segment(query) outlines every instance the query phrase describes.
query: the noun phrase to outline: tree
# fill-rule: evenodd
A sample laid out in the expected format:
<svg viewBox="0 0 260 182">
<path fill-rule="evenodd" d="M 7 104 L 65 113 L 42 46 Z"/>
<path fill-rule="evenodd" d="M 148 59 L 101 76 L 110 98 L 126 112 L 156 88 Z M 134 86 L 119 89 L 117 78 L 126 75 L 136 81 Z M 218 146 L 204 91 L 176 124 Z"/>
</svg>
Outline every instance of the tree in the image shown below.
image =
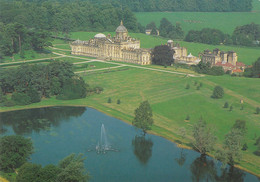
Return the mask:
<svg viewBox="0 0 260 182">
<path fill-rule="evenodd" d="M 89 175 L 85 172 L 84 163 L 85 158 L 81 157 L 84 155 L 82 154 L 80 154 L 76 156 L 76 154 L 71 154 L 59 162 L 58 167 L 59 167 L 61 171 L 60 172 L 57 176 L 57 181 L 68 182 L 87 182 L 89 179 Z"/>
<path fill-rule="evenodd" d="M 39 175 L 39 179 L 42 181 L 47 182 L 51 182 L 56 181 L 56 179 L 58 175 L 61 171 L 61 169 L 56 166 L 52 164 L 48 165 L 45 166 L 45 167 L 41 169 L 38 175 Z"/>
<path fill-rule="evenodd" d="M 117 104 L 120 104 L 121 102 L 119 98 L 117 101 Z"/>
<path fill-rule="evenodd" d="M 256 62 L 253 63 L 251 68 L 246 68 L 244 74 L 244 76 L 248 77 L 259 78 L 260 76 L 260 57 L 259 57 Z"/>
<path fill-rule="evenodd" d="M 232 111 L 233 110 L 233 106 L 231 105 L 229 109 L 229 111 Z"/>
<path fill-rule="evenodd" d="M 248 148 L 247 143 L 245 143 L 242 148 L 241 150 L 246 151 Z"/>
<path fill-rule="evenodd" d="M 224 105 L 224 108 L 228 108 L 229 106 L 228 102 L 226 101 Z"/>
<path fill-rule="evenodd" d="M 236 129 L 240 130 L 240 131 L 243 137 L 244 136 L 245 136 L 247 132 L 246 121 L 244 120 L 238 120 L 240 119 L 236 120 L 232 128 L 232 129 Z"/>
<path fill-rule="evenodd" d="M 150 130 L 153 123 L 152 112 L 152 110 L 148 101 L 145 101 L 141 102 L 139 107 L 135 110 L 135 116 L 133 121 L 132 122 L 133 125 L 138 128 L 142 129 L 144 135 L 145 135 L 147 130 Z"/>
<path fill-rule="evenodd" d="M 0 170 L 2 170 L 6 172 L 11 172 L 18 168 L 23 164 L 24 164 L 31 154 L 32 154 L 33 148 L 31 139 L 28 139 L 18 135 L 16 136 L 5 136 L 0 138 L 0 161 L 1 165 L 0 166 Z"/>
<path fill-rule="evenodd" d="M 258 106 L 256 109 L 256 114 L 259 114 L 260 112 L 260 108 Z"/>
<path fill-rule="evenodd" d="M 212 150 L 214 145 L 216 141 L 216 137 L 215 137 L 213 132 L 211 128 L 207 127 L 207 125 L 205 121 L 204 121 L 201 117 L 198 122 L 194 124 L 193 129 L 193 137 L 195 141 L 194 140 L 193 145 L 197 151 L 198 150 L 203 155 Z"/>
<path fill-rule="evenodd" d="M 41 169 L 41 165 L 29 163 L 24 163 L 26 164 L 23 164 L 19 170 L 16 180 L 18 182 L 35 182 L 40 181 L 39 177 L 39 173 Z"/>
<path fill-rule="evenodd" d="M 156 46 L 152 52 L 152 63 L 155 64 L 165 66 L 169 66 L 174 63 L 173 56 L 174 52 L 169 46 L 165 45 L 159 45 L 161 46 Z"/>
<path fill-rule="evenodd" d="M 224 95 L 224 91 L 222 87 L 220 86 L 216 86 L 213 91 L 213 93 L 211 97 L 217 99 L 222 98 Z"/>
<path fill-rule="evenodd" d="M 240 159 L 240 152 L 242 144 L 243 143 L 241 143 L 243 139 L 243 135 L 240 129 L 234 128 L 232 128 L 230 132 L 225 136 L 224 147 L 224 151 L 225 151 L 223 156 L 222 156 L 225 160 L 224 159 L 224 163 L 229 163 L 230 165 L 234 165 L 234 163 L 235 159 L 239 157 Z"/>
<path fill-rule="evenodd" d="M 88 85 L 84 82 L 83 78 L 77 76 L 73 76 L 75 77 L 68 79 L 63 82 L 63 85 L 61 93 L 57 97 L 57 99 L 66 100 L 74 99 L 85 98 L 87 94 L 87 87 Z"/>
<path fill-rule="evenodd" d="M 146 25 L 146 29 L 152 29 L 150 30 L 154 29 L 157 29 L 155 22 L 152 22 Z"/>
<path fill-rule="evenodd" d="M 184 139 L 186 135 L 186 129 L 184 127 L 180 127 L 182 128 L 179 128 L 179 135 L 180 135 L 182 140 L 184 140 Z M 182 143 L 182 142 L 181 141 L 181 143 Z"/>
<path fill-rule="evenodd" d="M 112 102 L 111 98 L 109 97 L 107 102 L 110 103 Z"/>
<path fill-rule="evenodd" d="M 29 96 L 27 94 L 20 92 L 22 93 L 16 92 L 12 94 L 12 100 L 18 105 L 27 105 L 31 103 L 30 100 L 31 100 Z"/>
</svg>

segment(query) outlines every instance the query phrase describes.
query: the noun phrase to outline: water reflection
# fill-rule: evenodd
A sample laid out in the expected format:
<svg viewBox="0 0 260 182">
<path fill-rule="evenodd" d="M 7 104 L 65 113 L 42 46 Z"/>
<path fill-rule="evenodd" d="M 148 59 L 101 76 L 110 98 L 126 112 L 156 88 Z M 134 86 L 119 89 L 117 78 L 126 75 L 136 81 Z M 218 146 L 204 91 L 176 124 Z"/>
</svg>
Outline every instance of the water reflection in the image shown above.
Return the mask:
<svg viewBox="0 0 260 182">
<path fill-rule="evenodd" d="M 217 176 L 217 172 L 214 161 L 211 159 L 210 159 L 205 155 L 201 155 L 200 157 L 196 158 L 190 166 L 190 170 L 192 175 L 191 177 L 193 182 L 208 181 L 216 181 L 215 178 Z"/>
<path fill-rule="evenodd" d="M 186 152 L 185 154 L 182 148 L 180 154 L 179 158 L 175 158 L 175 160 L 181 168 L 182 165 L 183 166 L 186 160 Z"/>
<path fill-rule="evenodd" d="M 140 163 L 145 165 L 148 162 L 152 155 L 152 151 L 153 143 L 151 139 L 146 139 L 145 136 L 140 136 L 136 135 L 134 139 L 132 140 L 132 144 L 134 148 L 134 153 L 137 158 L 140 162 Z"/>
<path fill-rule="evenodd" d="M 82 115 L 85 111 L 87 109 L 84 107 L 49 107 L 47 108 L 32 109 L 26 110 L 12 111 L 16 114 L 10 114 L 13 112 L 8 112 L 0 113 L 0 130 L 1 134 L 6 133 L 6 129 L 2 126 L 11 126 L 14 132 L 19 135 L 27 134 L 31 134 L 33 131 L 38 133 L 39 132 L 43 130 L 48 130 L 52 126 L 59 126 L 59 125 L 61 121 L 67 121 L 71 118 L 69 117 L 78 117 Z"/>
<path fill-rule="evenodd" d="M 242 182 L 244 181 L 245 173 L 241 170 L 231 166 L 232 167 L 227 168 L 222 170 L 222 174 L 218 177 L 217 175 L 216 180 L 218 182 Z"/>
<path fill-rule="evenodd" d="M 218 175 L 214 160 L 204 155 L 199 156 L 201 157 L 196 158 L 190 166 L 190 168 L 192 175 L 192 181 L 195 182 L 205 181 L 216 182 L 243 182 L 244 180 L 245 174 L 242 170 L 235 168 L 231 166 L 226 167 L 225 169 L 221 169 L 221 171 L 220 175 Z"/>
</svg>

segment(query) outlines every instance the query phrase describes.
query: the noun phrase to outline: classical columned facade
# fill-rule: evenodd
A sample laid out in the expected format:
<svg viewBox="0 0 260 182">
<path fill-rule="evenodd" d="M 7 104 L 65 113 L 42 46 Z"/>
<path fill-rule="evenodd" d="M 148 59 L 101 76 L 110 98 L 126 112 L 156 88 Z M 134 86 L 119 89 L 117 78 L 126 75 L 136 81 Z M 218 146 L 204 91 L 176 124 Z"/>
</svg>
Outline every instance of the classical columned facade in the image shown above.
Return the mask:
<svg viewBox="0 0 260 182">
<path fill-rule="evenodd" d="M 137 64 L 144 65 L 151 64 L 151 53 L 150 49 L 140 49 L 140 41 L 130 37 L 127 30 L 124 26 L 122 21 L 120 25 L 116 30 L 116 37 L 111 37 L 110 35 L 106 36 L 103 34 L 97 34 L 94 38 L 87 41 L 76 40 L 70 44 L 72 50 L 71 54 L 78 55 L 97 57 L 102 59 L 119 61 Z"/>
</svg>

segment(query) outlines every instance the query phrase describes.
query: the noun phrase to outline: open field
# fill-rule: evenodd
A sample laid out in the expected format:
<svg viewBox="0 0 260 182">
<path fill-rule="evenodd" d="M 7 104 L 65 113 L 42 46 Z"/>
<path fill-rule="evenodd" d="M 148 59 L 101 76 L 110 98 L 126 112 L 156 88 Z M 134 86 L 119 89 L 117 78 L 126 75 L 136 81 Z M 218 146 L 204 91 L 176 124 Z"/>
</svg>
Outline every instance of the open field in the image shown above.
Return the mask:
<svg viewBox="0 0 260 182">
<path fill-rule="evenodd" d="M 54 56 L 56 56 L 52 54 L 52 53 L 46 50 L 41 52 L 39 52 L 31 50 L 28 50 L 24 51 L 24 58 L 21 58 L 19 54 L 14 54 L 14 56 L 12 57 L 8 56 L 4 56 L 4 60 L 3 58 L 2 63 L 4 63 L 19 62 L 17 61 L 23 62 L 25 60 L 42 59 L 43 58 L 50 58 Z"/>
<path fill-rule="evenodd" d="M 260 55 L 260 48 L 250 47 L 227 46 L 223 45 L 211 45 L 199 43 L 193 43 L 182 41 L 176 41 L 180 43 L 180 45 L 185 47 L 188 49 L 188 53 L 192 53 L 193 55 L 198 56 L 199 53 L 205 51 L 203 50 L 208 49 L 212 50 L 216 48 L 218 48 L 224 51 L 228 51 L 233 50 L 238 53 L 238 61 L 243 62 L 248 65 L 250 65 L 257 60 Z M 152 48 L 158 45 L 165 44 L 166 44 L 168 39 L 163 38 L 159 37 L 149 36 L 144 34 L 138 33 L 128 33 L 133 37 L 139 39 L 141 42 L 141 47 L 144 48 Z M 94 37 L 98 32 L 73 32 L 71 35 L 71 39 L 89 40 L 89 39 Z M 69 49 L 69 45 L 67 45 L 63 43 L 63 44 L 59 45 L 59 44 L 55 46 L 55 47 L 63 49 Z M 105 32 L 104 34 L 106 35 L 110 33 L 112 36 L 116 33 L 112 32 Z"/>
<path fill-rule="evenodd" d="M 139 23 L 140 23 L 144 26 L 153 21 L 156 23 L 157 27 L 159 27 L 161 18 L 166 18 L 175 25 L 176 22 L 179 22 L 186 34 L 190 30 L 200 30 L 204 28 L 214 28 L 219 29 L 225 33 L 232 34 L 236 26 L 239 26 L 252 23 L 260 24 L 260 1 L 256 0 L 253 0 L 253 7 L 254 7 L 252 12 L 136 12 L 135 14 Z"/>
<path fill-rule="evenodd" d="M 148 70 L 140 69 L 151 67 L 155 69 L 175 71 L 175 68 L 163 68 L 159 66 L 149 66 L 138 68 L 130 67 L 131 65 L 104 71 L 98 70 L 98 68 L 105 68 L 114 62 L 92 62 L 90 63 L 97 66 L 92 68 L 99 71 L 85 74 L 81 74 L 89 85 L 94 86 L 102 86 L 105 91 L 101 94 L 91 95 L 84 99 L 65 101 L 57 100 L 53 97 L 49 99 L 43 99 L 42 102 L 33 104 L 26 106 L 16 106 L 11 108 L 1 107 L 0 110 L 5 111 L 15 109 L 61 105 L 89 106 L 130 123 L 133 118 L 135 109 L 141 101 L 148 100 L 152 106 L 155 122 L 151 132 L 176 142 L 181 141 L 178 130 L 181 127 L 185 127 L 187 131 L 187 136 L 184 142 L 186 146 L 191 146 L 191 129 L 193 124 L 202 116 L 208 123 L 216 128 L 216 134 L 218 138 L 218 143 L 223 142 L 224 136 L 230 129 L 234 123 L 236 119 L 242 119 L 247 121 L 247 125 L 248 131 L 246 141 L 249 148 L 247 152 L 243 152 L 243 157 L 239 164 L 255 174 L 260 174 L 260 162 L 257 157 L 252 153 L 256 150 L 255 141 L 255 135 L 259 136 L 260 126 L 259 124 L 260 116 L 255 114 L 255 108 L 260 106 L 260 80 L 247 78 L 231 77 L 227 75 L 219 77 L 209 76 L 194 78 L 176 74 L 171 74 L 154 70 Z M 225 90 L 225 94 L 224 98 L 217 100 L 211 98 L 212 90 L 217 85 L 221 85 Z M 74 63 L 82 62 L 86 61 L 84 57 L 78 58 L 62 58 Z M 227 101 L 233 106 L 233 112 L 223 108 L 223 104 Z M 196 90 L 195 81 L 204 85 L 199 90 Z M 240 99 L 244 99 L 244 109 L 240 110 L 241 106 Z M 108 105 L 107 100 L 110 96 L 112 99 L 112 103 Z M 187 82 L 191 85 L 191 89 L 185 89 Z M 190 121 L 185 121 L 186 115 L 190 115 Z M 75 66 L 75 71 L 79 71 L 83 68 Z M 121 99 L 121 105 L 116 104 L 117 99 Z M 80 63 L 79 65 L 86 63 Z"/>
</svg>

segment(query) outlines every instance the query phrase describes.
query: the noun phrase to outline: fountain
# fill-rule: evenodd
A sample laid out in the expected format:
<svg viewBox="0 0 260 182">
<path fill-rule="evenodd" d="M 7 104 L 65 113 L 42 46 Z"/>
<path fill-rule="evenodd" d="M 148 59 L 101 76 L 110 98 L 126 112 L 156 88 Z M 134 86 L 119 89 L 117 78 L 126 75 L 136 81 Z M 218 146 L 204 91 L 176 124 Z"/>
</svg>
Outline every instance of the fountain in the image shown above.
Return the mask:
<svg viewBox="0 0 260 182">
<path fill-rule="evenodd" d="M 98 154 L 104 154 L 108 152 L 106 151 L 113 151 L 117 152 L 118 150 L 111 147 L 111 144 L 110 146 L 107 138 L 107 136 L 106 131 L 104 125 L 105 124 L 102 124 L 101 129 L 100 140 L 96 146 L 95 149 Z"/>
<path fill-rule="evenodd" d="M 101 129 L 100 140 L 96 146 L 96 152 L 99 153 L 106 153 L 106 150 L 107 152 L 110 148 L 110 147 L 108 143 L 106 132 L 104 125 L 105 124 L 102 124 Z"/>
</svg>

